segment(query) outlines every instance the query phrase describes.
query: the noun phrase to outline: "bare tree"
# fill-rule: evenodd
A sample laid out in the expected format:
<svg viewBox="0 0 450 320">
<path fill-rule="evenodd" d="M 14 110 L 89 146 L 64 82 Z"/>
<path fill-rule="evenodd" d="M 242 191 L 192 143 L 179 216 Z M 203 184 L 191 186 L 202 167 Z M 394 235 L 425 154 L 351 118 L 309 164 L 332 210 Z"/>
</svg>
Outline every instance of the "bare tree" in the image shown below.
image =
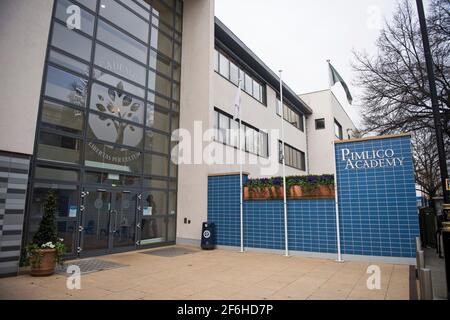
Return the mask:
<svg viewBox="0 0 450 320">
<path fill-rule="evenodd" d="M 428 131 L 430 130 L 419 130 L 413 133 L 413 149 L 414 165 L 416 182 L 422 189 L 429 199 L 432 199 L 439 194 L 441 189 L 438 153 L 437 146 L 435 142 L 435 136 Z"/>
<path fill-rule="evenodd" d="M 356 85 L 363 88 L 362 104 L 363 131 L 384 134 L 415 131 L 424 129 L 433 130 L 434 126 L 432 115 L 431 100 L 419 23 L 414 8 L 408 0 L 402 0 L 391 22 L 387 22 L 377 42 L 378 54 L 375 58 L 365 53 L 354 53 L 355 59 L 353 67 L 358 73 Z M 443 131 L 450 137 L 450 0 L 432 0 L 428 16 L 430 43 L 433 55 L 440 110 L 443 120 Z"/>
</svg>

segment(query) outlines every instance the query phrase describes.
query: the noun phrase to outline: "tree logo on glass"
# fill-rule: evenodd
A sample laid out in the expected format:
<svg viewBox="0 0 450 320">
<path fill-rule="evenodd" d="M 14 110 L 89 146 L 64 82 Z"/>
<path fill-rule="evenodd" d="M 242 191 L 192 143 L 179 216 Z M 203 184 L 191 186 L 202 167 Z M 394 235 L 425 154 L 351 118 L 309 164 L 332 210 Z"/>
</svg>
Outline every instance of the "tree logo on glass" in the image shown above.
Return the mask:
<svg viewBox="0 0 450 320">
<path fill-rule="evenodd" d="M 143 136 L 143 129 L 132 124 L 135 122 L 138 123 L 143 114 L 143 108 L 142 103 L 134 102 L 132 97 L 124 92 L 123 82 L 119 82 L 114 89 L 111 88 L 97 87 L 93 95 L 96 99 L 94 110 L 101 112 L 101 115 L 91 113 L 89 117 L 89 125 L 91 130 L 97 139 L 128 146 L 135 147 L 141 143 Z M 116 154 L 112 155 L 102 152 L 101 157 L 112 162 L 121 163 L 125 163 L 137 159 L 141 153 L 130 154 L 124 147 L 121 151 L 125 151 L 127 155 Z M 97 148 L 91 148 L 96 152 Z M 112 147 L 106 146 L 107 147 L 112 149 Z M 116 147 L 114 150 L 118 151 Z"/>
<path fill-rule="evenodd" d="M 106 127 L 113 127 L 115 130 L 115 141 L 108 140 L 120 144 L 125 144 L 135 146 L 141 141 L 142 132 L 137 136 L 141 137 L 138 139 L 131 133 L 136 132 L 136 127 L 129 123 L 120 120 L 127 120 L 135 122 L 139 122 L 139 118 L 137 114 L 141 108 L 141 104 L 133 102 L 133 98 L 123 92 L 123 85 L 121 81 L 116 85 L 116 89 L 107 89 L 107 95 L 98 94 L 98 103 L 95 105 L 97 110 L 105 114 L 114 116 L 116 118 L 111 118 L 102 116 L 98 116 L 99 121 L 105 122 Z M 91 127 L 98 138 L 97 133 L 101 134 L 99 129 L 96 133 L 91 124 Z M 131 134 L 130 141 L 125 141 L 129 134 Z"/>
</svg>

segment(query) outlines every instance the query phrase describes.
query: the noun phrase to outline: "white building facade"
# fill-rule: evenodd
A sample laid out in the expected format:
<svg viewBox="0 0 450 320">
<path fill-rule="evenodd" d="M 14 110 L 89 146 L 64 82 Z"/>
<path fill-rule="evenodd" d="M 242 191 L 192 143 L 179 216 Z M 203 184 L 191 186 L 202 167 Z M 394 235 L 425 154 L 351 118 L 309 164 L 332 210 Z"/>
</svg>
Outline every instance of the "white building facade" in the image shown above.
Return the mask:
<svg viewBox="0 0 450 320">
<path fill-rule="evenodd" d="M 253 177 L 281 175 L 279 146 L 282 114 L 284 119 L 284 135 L 287 175 L 302 175 L 310 173 L 333 173 L 332 143 L 335 139 L 333 118 L 342 126 L 342 138 L 347 138 L 347 129 L 355 129 L 353 124 L 331 91 L 299 96 L 284 84 L 284 109 L 279 108 L 279 80 L 277 74 L 268 67 L 214 15 L 214 0 L 49 0 L 41 1 L 5 0 L 0 3 L 0 61 L 2 66 L 0 94 L 3 98 L 0 134 L 0 275 L 17 274 L 19 256 L 39 225 L 47 192 L 54 190 L 59 200 L 57 215 L 58 233 L 65 240 L 70 256 L 94 255 L 178 243 L 200 243 L 202 221 L 207 220 L 207 200 L 208 176 L 237 173 L 240 167 L 236 161 L 224 162 L 206 156 L 223 152 L 223 159 L 239 159 L 238 142 L 228 129 L 238 129 L 234 115 L 238 78 L 242 79 L 241 119 L 245 130 L 243 171 Z M 187 141 L 179 141 L 178 151 L 170 137 L 179 130 L 190 133 L 190 157 L 181 147 Z M 67 27 L 72 5 L 80 9 L 81 29 Z M 325 129 L 317 130 L 315 120 L 325 118 Z M 170 160 L 184 158 L 178 165 Z"/>
</svg>

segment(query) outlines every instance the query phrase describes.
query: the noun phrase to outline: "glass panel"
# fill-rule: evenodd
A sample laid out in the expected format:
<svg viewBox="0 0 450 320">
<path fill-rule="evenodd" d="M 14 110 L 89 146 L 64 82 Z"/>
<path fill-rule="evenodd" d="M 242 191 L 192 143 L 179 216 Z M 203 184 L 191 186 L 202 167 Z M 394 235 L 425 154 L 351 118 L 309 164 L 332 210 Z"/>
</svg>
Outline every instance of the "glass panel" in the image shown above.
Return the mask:
<svg viewBox="0 0 450 320">
<path fill-rule="evenodd" d="M 230 81 L 237 85 L 238 85 L 239 77 L 239 68 L 232 62 L 230 62 Z"/>
<path fill-rule="evenodd" d="M 254 151 L 254 130 L 248 127 L 245 127 L 246 145 L 246 151 L 253 153 Z"/>
<path fill-rule="evenodd" d="M 176 217 L 169 217 L 167 227 L 167 240 L 168 242 L 172 242 L 176 241 Z"/>
<path fill-rule="evenodd" d="M 221 75 L 228 79 L 229 77 L 229 61 L 225 56 L 220 53 L 219 54 L 219 67 L 220 67 L 219 71 Z"/>
<path fill-rule="evenodd" d="M 100 15 L 106 18 L 115 24 L 141 40 L 145 43 L 148 43 L 148 23 L 117 3 L 113 0 L 101 0 Z"/>
<path fill-rule="evenodd" d="M 166 108 L 169 109 L 170 107 L 170 102 L 168 98 L 165 98 L 150 91 L 149 90 L 147 100 L 153 103 Z"/>
<path fill-rule="evenodd" d="M 167 215 L 167 192 L 161 191 L 152 190 L 152 191 L 144 193 L 142 197 L 143 209 L 144 213 L 149 213 L 147 214 L 151 216 L 160 215 Z M 147 209 L 147 212 L 144 210 Z"/>
<path fill-rule="evenodd" d="M 181 78 L 181 65 L 175 64 L 174 63 L 173 74 L 173 80 L 180 82 Z"/>
<path fill-rule="evenodd" d="M 179 43 L 174 43 L 174 60 L 179 63 L 181 63 L 181 59 L 182 55 L 181 45 L 177 44 Z"/>
<path fill-rule="evenodd" d="M 144 188 L 152 188 L 163 189 L 167 189 L 168 185 L 168 183 L 166 180 L 162 180 L 151 178 L 149 179 L 144 179 Z"/>
<path fill-rule="evenodd" d="M 151 8 L 150 4 L 147 1 L 149 0 L 136 0 L 136 1 L 147 9 L 150 10 Z"/>
<path fill-rule="evenodd" d="M 176 0 L 176 11 L 178 14 L 182 14 L 182 10 L 183 6 L 182 8 L 183 5 L 182 0 Z"/>
<path fill-rule="evenodd" d="M 152 155 L 149 154 L 145 155 L 144 172 L 144 173 L 148 175 L 164 176 L 168 176 L 168 172 L 169 162 L 168 158 L 156 155 Z"/>
<path fill-rule="evenodd" d="M 109 186 L 114 187 L 121 186 L 136 187 L 140 187 L 140 178 L 136 176 L 117 174 L 98 172 L 86 172 L 84 176 L 84 181 L 88 183 L 96 184 L 100 184 L 104 186 Z"/>
<path fill-rule="evenodd" d="M 214 70 L 218 72 L 219 70 L 219 54 L 217 50 L 214 50 Z"/>
<path fill-rule="evenodd" d="M 172 179 L 169 181 L 169 189 L 176 190 L 177 188 L 177 181 Z"/>
<path fill-rule="evenodd" d="M 79 3 L 92 10 L 92 11 L 96 11 L 97 1 L 98 0 L 75 0 Z"/>
<path fill-rule="evenodd" d="M 100 143 L 88 142 L 85 149 L 86 149 L 85 158 L 86 156 L 85 165 L 88 166 L 98 168 L 128 172 L 133 173 L 139 173 L 142 171 L 141 166 L 141 152 L 139 152 L 121 147 L 116 147 Z"/>
<path fill-rule="evenodd" d="M 79 173 L 78 171 L 57 169 L 46 167 L 37 166 L 35 169 L 35 178 L 38 179 L 42 179 L 62 181 L 77 182 L 78 182 L 79 178 Z"/>
<path fill-rule="evenodd" d="M 79 140 L 72 138 L 49 133 L 41 132 L 39 137 L 39 141 L 37 153 L 37 160 L 45 160 L 63 163 L 76 164 L 80 163 L 80 153 L 82 142 Z"/>
<path fill-rule="evenodd" d="M 153 27 L 151 29 L 151 46 L 158 51 L 171 58 L 173 53 L 172 54 L 173 47 L 171 38 L 170 38 L 161 32 L 159 32 L 157 28 Z"/>
<path fill-rule="evenodd" d="M 87 61 L 90 61 L 92 48 L 91 41 L 87 38 L 75 32 L 60 24 L 55 22 L 53 25 L 52 45 L 60 49 L 70 53 Z"/>
<path fill-rule="evenodd" d="M 150 12 L 144 9 L 140 6 L 135 3 L 134 1 L 130 0 L 119 0 L 142 17 L 148 21 L 150 16 Z"/>
<path fill-rule="evenodd" d="M 100 249 L 108 249 L 108 243 L 110 227 L 109 222 L 111 206 L 111 193 L 98 191 L 90 191 L 84 200 L 85 206 L 85 211 L 84 211 L 82 224 L 84 229 L 82 234 L 83 238 L 82 246 L 84 251 Z"/>
<path fill-rule="evenodd" d="M 180 32 L 182 31 L 182 20 L 181 16 L 176 15 L 175 18 L 175 29 Z"/>
<path fill-rule="evenodd" d="M 219 140 L 220 142 L 228 144 L 229 142 L 228 134 L 230 126 L 230 121 L 229 117 L 223 114 L 219 113 Z"/>
<path fill-rule="evenodd" d="M 230 121 L 230 145 L 236 147 L 240 148 L 239 147 L 238 142 L 239 144 L 239 124 L 237 121 L 231 120 Z"/>
<path fill-rule="evenodd" d="M 253 95 L 257 100 L 261 100 L 261 88 L 260 84 L 255 81 L 253 83 Z"/>
<path fill-rule="evenodd" d="M 145 97 L 145 90 L 141 88 L 110 74 L 99 70 L 98 69 L 94 69 L 93 78 L 99 81 L 107 84 L 113 87 L 118 88 L 122 88 L 123 86 L 123 91 L 131 93 L 144 99 Z"/>
<path fill-rule="evenodd" d="M 170 128 L 170 123 L 169 112 L 164 110 L 160 108 L 158 108 L 151 104 L 147 104 L 147 127 L 169 132 Z"/>
<path fill-rule="evenodd" d="M 148 78 L 148 88 L 158 93 L 166 96 L 169 97 L 171 96 L 171 82 L 168 80 L 159 75 L 155 74 L 153 71 L 149 71 Z"/>
<path fill-rule="evenodd" d="M 63 131 L 74 134 L 81 134 L 83 130 L 84 120 L 84 116 L 83 112 L 78 110 L 48 101 L 44 101 L 42 109 L 42 117 L 41 119 L 43 127 L 50 128 Z"/>
<path fill-rule="evenodd" d="M 106 141 L 112 143 L 138 148 L 142 148 L 143 130 L 142 128 L 129 123 L 120 121 L 114 118 L 110 118 L 92 113 L 89 116 L 89 122 L 88 139 L 96 139 Z"/>
<path fill-rule="evenodd" d="M 166 23 L 170 26 L 173 26 L 173 9 L 168 7 L 168 6 L 163 4 L 159 1 L 153 1 L 153 14 L 157 16 L 162 21 Z"/>
<path fill-rule="evenodd" d="M 50 190 L 54 192 L 57 200 L 56 219 L 57 225 L 58 237 L 64 239 L 64 243 L 68 249 L 68 253 L 74 253 L 74 236 L 76 231 L 76 226 L 78 211 L 77 203 L 78 201 L 78 191 L 76 186 L 70 186 L 55 184 L 35 183 L 33 187 L 33 192 L 29 210 L 30 213 L 28 230 L 29 234 L 28 239 L 32 239 L 33 236 L 38 229 L 44 212 L 44 204 Z"/>
<path fill-rule="evenodd" d="M 114 210 L 112 210 L 110 218 L 110 224 L 112 225 L 113 237 L 113 247 L 117 248 L 118 247 L 135 246 L 136 217 L 136 211 L 137 195 L 133 193 L 122 193 L 118 192 L 111 195 L 114 197 Z"/>
<path fill-rule="evenodd" d="M 253 81 L 251 77 L 247 74 L 245 74 L 245 91 L 251 95 L 252 95 L 253 85 Z"/>
<path fill-rule="evenodd" d="M 86 76 L 89 76 L 89 72 L 90 70 L 89 66 L 76 60 L 52 50 L 50 53 L 48 60 L 51 62 L 70 69 L 74 71 L 82 74 Z"/>
<path fill-rule="evenodd" d="M 166 226 L 165 218 L 155 218 L 150 215 L 144 215 L 141 222 L 141 239 L 140 243 L 141 245 L 157 243 L 165 242 Z"/>
<path fill-rule="evenodd" d="M 97 37 L 100 41 L 104 42 L 115 48 L 117 48 L 123 53 L 145 64 L 147 63 L 147 47 L 128 36 L 111 26 L 104 22 L 99 20 L 98 24 Z"/>
<path fill-rule="evenodd" d="M 176 101 L 180 101 L 180 85 L 176 83 L 173 83 L 172 99 L 174 99 Z"/>
<path fill-rule="evenodd" d="M 178 168 L 176 164 L 176 163 L 173 162 L 172 157 L 177 156 L 175 155 L 179 153 L 175 153 L 174 155 L 174 149 L 172 149 L 171 154 L 171 160 L 169 161 L 170 171 L 170 177 L 172 178 L 176 178 L 178 173 Z M 176 148 L 175 150 L 177 150 Z"/>
<path fill-rule="evenodd" d="M 169 150 L 169 137 L 149 130 L 146 131 L 145 148 L 149 151 L 157 152 L 159 153 L 168 154 Z"/>
<path fill-rule="evenodd" d="M 175 113 L 172 113 L 171 131 L 172 132 L 177 129 L 179 128 L 179 115 Z"/>
<path fill-rule="evenodd" d="M 84 79 L 63 71 L 59 69 L 49 66 L 47 70 L 47 78 L 45 90 L 45 95 L 67 102 L 80 107 L 85 107 L 87 91 L 87 85 L 88 81 Z"/>
<path fill-rule="evenodd" d="M 145 68 L 108 49 L 101 45 L 97 44 L 96 47 L 95 60 L 95 64 L 105 69 L 142 85 L 145 85 Z"/>
<path fill-rule="evenodd" d="M 170 59 L 166 58 L 166 57 L 156 53 L 155 51 L 151 50 L 150 55 L 150 67 L 159 72 L 165 75 L 170 78 L 171 78 L 171 74 L 172 70 L 171 66 L 172 64 Z"/>
<path fill-rule="evenodd" d="M 100 112 L 106 115 L 115 117 L 121 119 L 143 124 L 144 120 L 144 102 L 123 92 L 123 83 L 119 82 L 115 89 L 107 88 L 98 84 L 92 84 L 91 94 L 90 109 Z M 112 125 L 107 122 L 103 122 L 107 119 L 102 118 L 103 124 L 90 122 L 90 124 L 95 134 L 97 135 L 97 131 L 103 129 L 112 132 L 109 127 Z M 118 135 L 123 134 L 117 126 L 112 126 L 117 129 Z M 127 128 L 133 132 L 136 132 L 129 127 Z"/>
<path fill-rule="evenodd" d="M 92 36 L 94 28 L 94 16 L 84 10 L 80 8 L 81 19 L 80 22 L 80 30 Z M 55 17 L 65 23 L 70 16 L 67 12 L 67 8 L 74 4 L 66 0 L 58 0 L 55 15 Z"/>
<path fill-rule="evenodd" d="M 171 215 L 175 215 L 177 211 L 177 193 L 175 192 L 169 192 L 169 209 L 168 214 Z"/>
</svg>

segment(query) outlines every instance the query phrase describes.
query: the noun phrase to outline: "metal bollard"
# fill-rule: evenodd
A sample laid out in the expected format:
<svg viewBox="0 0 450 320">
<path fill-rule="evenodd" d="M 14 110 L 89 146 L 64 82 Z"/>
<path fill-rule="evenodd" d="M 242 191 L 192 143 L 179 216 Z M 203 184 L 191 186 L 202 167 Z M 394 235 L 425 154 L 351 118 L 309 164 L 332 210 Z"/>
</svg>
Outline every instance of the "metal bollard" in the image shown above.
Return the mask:
<svg viewBox="0 0 450 320">
<path fill-rule="evenodd" d="M 421 300 L 433 300 L 433 294 L 432 283 L 431 270 L 427 268 L 421 268 L 420 271 L 420 294 Z"/>
<path fill-rule="evenodd" d="M 416 270 L 418 270 L 418 272 L 421 268 L 425 268 L 425 264 L 424 251 L 421 250 L 416 252 Z"/>
<path fill-rule="evenodd" d="M 416 242 L 416 252 L 423 250 L 422 249 L 422 245 L 420 237 L 417 237 L 415 238 Z"/>
</svg>

